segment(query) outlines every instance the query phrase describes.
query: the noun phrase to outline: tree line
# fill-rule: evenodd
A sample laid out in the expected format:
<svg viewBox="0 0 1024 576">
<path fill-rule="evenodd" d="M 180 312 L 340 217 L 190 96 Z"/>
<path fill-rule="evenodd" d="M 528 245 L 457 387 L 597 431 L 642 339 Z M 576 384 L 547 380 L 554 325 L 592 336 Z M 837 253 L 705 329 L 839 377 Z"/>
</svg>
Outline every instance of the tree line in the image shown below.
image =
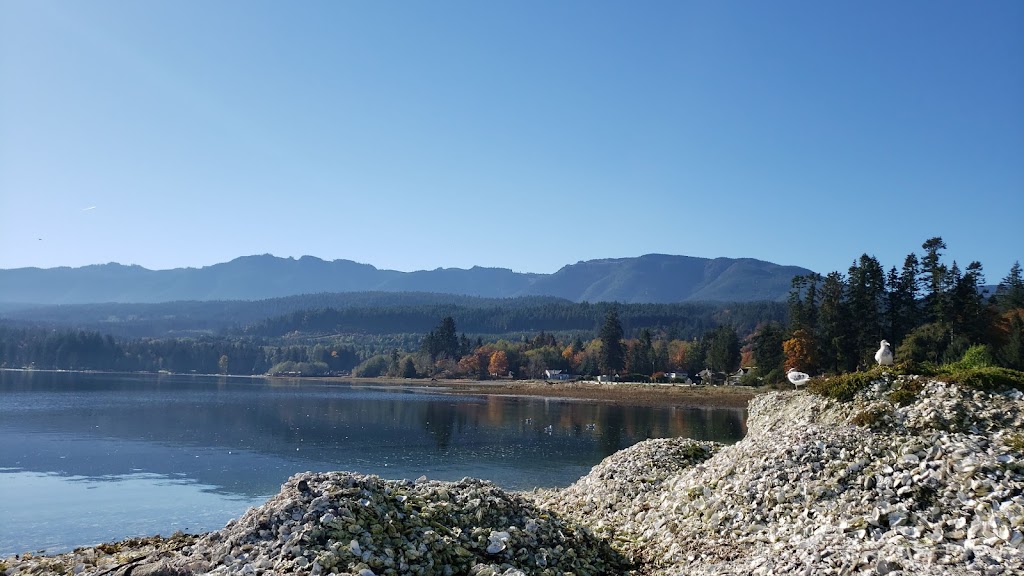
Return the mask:
<svg viewBox="0 0 1024 576">
<path fill-rule="evenodd" d="M 260 374 L 280 372 L 301 372 L 309 375 L 348 372 L 365 359 L 354 346 L 333 344 L 291 345 L 283 343 L 273 344 L 251 339 L 213 337 L 122 340 L 93 331 L 71 330 L 55 330 L 0 325 L 0 367 L 99 371 L 200 373 L 207 374 Z"/>
<path fill-rule="evenodd" d="M 562 338 L 545 331 L 515 339 L 484 340 L 481 336 L 474 339 L 458 333 L 455 319 L 447 315 L 423 339 L 418 350 L 395 350 L 372 356 L 355 368 L 354 375 L 364 377 L 421 377 L 490 379 L 497 378 L 544 378 L 546 371 L 556 370 L 579 377 L 614 375 L 633 380 L 667 379 L 669 373 L 685 371 L 693 375 L 705 368 L 718 372 L 731 372 L 739 367 L 742 357 L 740 337 L 734 326 L 720 325 L 695 338 L 685 340 L 671 337 L 667 331 L 641 328 L 634 337 L 627 338 L 617 306 L 607 308 L 601 327 L 585 339 L 581 336 Z"/>
<path fill-rule="evenodd" d="M 789 299 L 789 325 L 785 328 L 772 322 L 761 327 L 750 339 L 760 374 L 772 380 L 781 379 L 784 368 L 796 368 L 809 373 L 840 373 L 863 369 L 874 364 L 873 355 L 884 338 L 894 347 L 897 361 L 907 364 L 939 364 L 959 361 L 972 346 L 992 364 L 1024 371 L 1024 283 L 1019 262 L 1014 264 L 993 295 L 984 294 L 985 279 L 981 263 L 973 260 L 963 268 L 955 261 L 947 265 L 941 255 L 947 246 L 940 236 L 924 241 L 921 254 L 908 254 L 900 268 L 892 267 L 887 272 L 876 258 L 865 254 L 851 264 L 846 274 L 835 271 L 823 276 L 816 274 L 795 277 Z"/>
</svg>

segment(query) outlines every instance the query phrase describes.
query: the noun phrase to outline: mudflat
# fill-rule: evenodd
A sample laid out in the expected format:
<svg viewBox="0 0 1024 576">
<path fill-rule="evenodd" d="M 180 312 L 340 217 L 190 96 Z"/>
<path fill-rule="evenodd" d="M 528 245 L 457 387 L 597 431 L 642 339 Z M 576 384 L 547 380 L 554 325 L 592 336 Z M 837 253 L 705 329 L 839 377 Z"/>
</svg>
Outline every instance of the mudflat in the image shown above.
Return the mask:
<svg viewBox="0 0 1024 576">
<path fill-rule="evenodd" d="M 740 386 L 694 386 L 638 383 L 599 383 L 594 381 L 548 382 L 541 380 L 476 380 L 450 379 L 438 380 L 375 378 L 323 378 L 327 381 L 342 381 L 364 386 L 387 386 L 420 387 L 431 392 L 467 394 L 536 396 L 545 397 L 583 399 L 637 406 L 667 406 L 745 408 L 750 400 L 760 393 L 770 391 Z"/>
</svg>

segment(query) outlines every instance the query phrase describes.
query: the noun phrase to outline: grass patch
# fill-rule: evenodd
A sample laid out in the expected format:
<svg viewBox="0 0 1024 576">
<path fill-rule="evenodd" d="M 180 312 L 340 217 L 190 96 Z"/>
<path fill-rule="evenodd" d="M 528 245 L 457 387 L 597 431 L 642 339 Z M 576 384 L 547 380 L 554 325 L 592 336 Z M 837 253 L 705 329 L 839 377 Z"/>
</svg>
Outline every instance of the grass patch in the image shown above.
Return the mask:
<svg viewBox="0 0 1024 576">
<path fill-rule="evenodd" d="M 887 397 L 891 402 L 901 407 L 908 406 L 916 401 L 924 386 L 919 380 L 910 380 L 908 381 L 903 381 L 900 388 L 890 392 Z"/>
<path fill-rule="evenodd" d="M 855 396 L 857 392 L 865 388 L 873 381 L 881 378 L 882 370 L 874 369 L 866 372 L 853 372 L 812 380 L 807 385 L 807 390 L 812 393 L 842 401 L 849 401 Z"/>
<path fill-rule="evenodd" d="M 1006 436 L 1003 440 L 1004 444 L 1009 448 L 1017 452 L 1024 453 L 1024 433 L 1016 433 Z"/>
<path fill-rule="evenodd" d="M 1008 387 L 1019 388 L 1024 388 L 1024 373 L 1013 369 L 991 366 L 986 366 L 966 368 L 958 368 L 953 366 L 943 368 L 936 376 L 937 379 L 958 383 L 981 390 L 994 390 Z"/>
<path fill-rule="evenodd" d="M 883 372 L 892 375 L 920 375 L 939 380 L 959 384 L 981 390 L 990 391 L 1008 388 L 1016 388 L 1024 390 L 1024 372 L 1002 367 L 986 365 L 972 365 L 966 362 L 938 367 L 933 364 L 906 365 L 886 368 L 876 367 L 864 372 L 854 372 L 821 378 L 814 378 L 807 384 L 807 390 L 812 393 L 842 401 L 852 400 L 857 392 L 868 387 L 872 382 L 883 378 Z M 901 406 L 906 406 L 915 401 L 923 387 L 923 383 L 916 381 L 905 381 L 900 389 L 891 391 L 887 396 L 890 401 Z"/>
<path fill-rule="evenodd" d="M 873 407 L 855 414 L 850 420 L 852 424 L 863 427 L 874 428 L 883 423 L 884 418 L 890 414 L 889 411 L 879 407 Z"/>
</svg>

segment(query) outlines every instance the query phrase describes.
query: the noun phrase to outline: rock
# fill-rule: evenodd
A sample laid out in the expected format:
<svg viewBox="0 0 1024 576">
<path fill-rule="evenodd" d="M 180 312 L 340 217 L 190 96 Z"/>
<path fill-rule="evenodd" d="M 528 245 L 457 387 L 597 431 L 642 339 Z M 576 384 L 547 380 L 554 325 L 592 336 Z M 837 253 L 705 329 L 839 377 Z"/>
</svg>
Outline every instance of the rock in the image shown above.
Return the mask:
<svg viewBox="0 0 1024 576">
<path fill-rule="evenodd" d="M 127 567 L 123 573 L 126 576 L 192 576 L 193 572 L 187 568 L 173 565 L 166 561 L 154 562 L 156 563 L 139 564 Z"/>
</svg>

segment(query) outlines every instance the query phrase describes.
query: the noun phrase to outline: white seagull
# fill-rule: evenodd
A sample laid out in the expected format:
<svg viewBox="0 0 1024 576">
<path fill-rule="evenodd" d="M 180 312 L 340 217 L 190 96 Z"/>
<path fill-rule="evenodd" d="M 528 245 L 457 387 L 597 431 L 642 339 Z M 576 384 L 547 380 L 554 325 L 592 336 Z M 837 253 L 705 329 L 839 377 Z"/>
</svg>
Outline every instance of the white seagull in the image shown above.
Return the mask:
<svg viewBox="0 0 1024 576">
<path fill-rule="evenodd" d="M 876 352 L 874 357 L 877 363 L 882 366 L 889 366 L 894 364 L 894 356 L 889 344 L 886 340 L 882 340 L 880 344 L 880 349 Z"/>
<path fill-rule="evenodd" d="M 810 376 L 806 373 L 800 372 L 794 369 L 790 369 L 787 373 L 787 377 L 790 382 L 798 389 L 800 385 L 804 385 L 810 380 Z"/>
</svg>

